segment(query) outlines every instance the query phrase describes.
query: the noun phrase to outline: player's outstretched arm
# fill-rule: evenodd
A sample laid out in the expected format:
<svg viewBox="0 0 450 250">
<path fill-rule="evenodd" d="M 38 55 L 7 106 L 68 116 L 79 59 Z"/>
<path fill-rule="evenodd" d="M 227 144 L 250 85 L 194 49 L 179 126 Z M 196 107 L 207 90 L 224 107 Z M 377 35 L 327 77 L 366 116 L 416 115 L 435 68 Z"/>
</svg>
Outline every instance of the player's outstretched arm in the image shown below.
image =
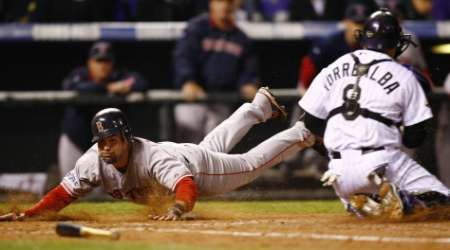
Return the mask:
<svg viewBox="0 0 450 250">
<path fill-rule="evenodd" d="M 36 204 L 24 212 L 19 214 L 15 213 L 10 213 L 0 216 L 0 221 L 17 221 L 22 220 L 26 218 L 35 216 L 40 215 L 47 212 L 55 212 L 59 211 L 68 205 L 77 198 L 72 196 L 63 188 L 64 187 L 60 184 L 48 193 Z"/>
<path fill-rule="evenodd" d="M 198 192 L 197 191 L 197 187 L 192 177 L 188 176 L 181 179 L 178 183 L 175 189 L 175 203 L 169 208 L 167 213 L 162 215 L 149 215 L 149 218 L 153 220 L 163 220 L 167 221 L 172 220 L 179 220 L 183 219 L 183 215 L 188 212 L 190 212 L 193 208 L 197 199 Z"/>
<path fill-rule="evenodd" d="M 20 213 L 18 214 L 14 212 L 10 212 L 12 213 L 3 214 L 5 215 L 0 215 L 0 221 L 20 221 L 24 219 L 25 217 L 24 213 Z"/>
</svg>

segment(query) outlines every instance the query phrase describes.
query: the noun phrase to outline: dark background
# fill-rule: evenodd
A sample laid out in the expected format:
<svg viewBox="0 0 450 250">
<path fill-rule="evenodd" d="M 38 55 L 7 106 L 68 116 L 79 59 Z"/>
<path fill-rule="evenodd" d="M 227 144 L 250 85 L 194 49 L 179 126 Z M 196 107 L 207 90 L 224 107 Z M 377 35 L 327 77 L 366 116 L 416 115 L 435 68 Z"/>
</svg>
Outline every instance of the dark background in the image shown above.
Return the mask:
<svg viewBox="0 0 450 250">
<path fill-rule="evenodd" d="M 33 105 L 11 106 L 1 104 L 0 109 L 0 134 L 3 143 L 0 144 L 0 172 L 15 172 L 46 171 L 51 164 L 56 164 L 57 143 L 60 131 L 60 122 L 64 106 L 58 105 Z M 60 90 L 62 79 L 74 68 L 84 64 L 91 42 L 0 42 L 0 54 L 3 62 L 1 68 L 1 81 L 0 90 Z M 131 70 L 141 72 L 149 81 L 153 89 L 172 88 L 172 51 L 176 42 L 137 42 L 112 42 L 116 50 L 119 67 L 125 66 Z M 261 82 L 273 88 L 296 88 L 300 56 L 306 55 L 311 43 L 310 39 L 300 41 L 259 41 L 254 44 L 259 60 L 259 67 Z M 158 105 L 132 105 L 129 116 L 136 135 L 159 141 Z M 450 68 L 448 62 L 448 56 L 431 54 L 431 47 L 436 44 L 446 42 L 441 40 L 431 39 L 421 41 L 433 81 L 441 84 Z M 252 130 L 248 137 L 237 147 L 236 151 L 241 151 L 246 149 L 279 130 L 288 126 L 288 122 L 272 122 Z M 427 155 L 428 167 L 434 172 L 434 157 Z"/>
</svg>

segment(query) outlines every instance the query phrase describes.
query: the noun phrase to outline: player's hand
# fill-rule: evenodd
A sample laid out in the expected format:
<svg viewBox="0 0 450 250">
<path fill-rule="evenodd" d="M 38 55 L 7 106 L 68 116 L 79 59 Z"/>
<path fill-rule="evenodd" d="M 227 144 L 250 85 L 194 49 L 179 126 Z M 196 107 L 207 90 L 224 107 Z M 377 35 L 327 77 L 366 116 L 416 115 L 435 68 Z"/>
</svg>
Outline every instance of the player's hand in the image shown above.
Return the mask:
<svg viewBox="0 0 450 250">
<path fill-rule="evenodd" d="M 148 217 L 152 220 L 165 221 L 173 221 L 180 220 L 181 218 L 180 216 L 173 214 L 168 213 L 164 215 L 151 215 Z"/>
<path fill-rule="evenodd" d="M 131 77 L 126 79 L 110 83 L 106 86 L 108 92 L 114 94 L 125 94 L 129 93 L 134 82 L 135 81 L 133 77 Z"/>
<path fill-rule="evenodd" d="M 176 202 L 173 206 L 169 208 L 166 214 L 162 215 L 149 215 L 149 218 L 153 220 L 166 221 L 170 221 L 181 220 L 182 218 L 182 216 L 185 212 L 185 206 L 182 204 Z"/>
<path fill-rule="evenodd" d="M 307 89 L 302 85 L 300 85 L 297 89 L 299 96 L 301 96 L 301 97 L 305 95 Z"/>
<path fill-rule="evenodd" d="M 23 213 L 18 214 L 13 212 L 14 213 L 9 213 L 2 215 L 0 215 L 0 221 L 21 221 L 25 219 L 25 214 Z"/>
<path fill-rule="evenodd" d="M 205 97 L 207 95 L 206 94 L 203 88 L 196 82 L 192 81 L 189 81 L 185 83 L 182 88 L 182 94 L 185 100 L 188 101 L 194 101 Z"/>
<path fill-rule="evenodd" d="M 336 181 L 339 176 L 339 174 L 334 173 L 330 170 L 327 170 L 322 176 L 320 180 L 321 180 L 323 186 L 332 186 L 335 181 Z"/>
<path fill-rule="evenodd" d="M 245 84 L 240 87 L 240 93 L 243 99 L 248 100 L 246 101 L 250 101 L 253 99 L 256 94 L 258 90 L 258 86 L 257 85 L 252 83 L 247 83 L 249 84 Z"/>
</svg>

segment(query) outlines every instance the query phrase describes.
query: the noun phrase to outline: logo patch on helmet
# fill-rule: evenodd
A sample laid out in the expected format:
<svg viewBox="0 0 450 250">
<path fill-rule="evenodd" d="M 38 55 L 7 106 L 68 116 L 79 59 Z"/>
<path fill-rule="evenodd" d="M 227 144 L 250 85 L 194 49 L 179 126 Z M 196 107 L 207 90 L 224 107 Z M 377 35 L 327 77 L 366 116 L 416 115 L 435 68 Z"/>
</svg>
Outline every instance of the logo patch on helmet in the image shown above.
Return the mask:
<svg viewBox="0 0 450 250">
<path fill-rule="evenodd" d="M 98 132 L 104 132 L 104 128 L 101 121 L 97 121 L 96 124 Z"/>
</svg>

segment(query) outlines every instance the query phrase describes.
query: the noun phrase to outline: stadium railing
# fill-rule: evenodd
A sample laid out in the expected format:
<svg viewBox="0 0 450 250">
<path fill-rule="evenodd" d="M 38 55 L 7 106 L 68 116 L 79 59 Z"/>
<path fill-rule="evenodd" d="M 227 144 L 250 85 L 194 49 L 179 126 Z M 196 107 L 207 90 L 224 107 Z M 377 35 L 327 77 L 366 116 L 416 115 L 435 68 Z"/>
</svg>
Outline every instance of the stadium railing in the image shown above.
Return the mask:
<svg viewBox="0 0 450 250">
<path fill-rule="evenodd" d="M 57 104 L 66 105 L 111 105 L 134 104 L 159 104 L 160 132 L 162 139 L 170 139 L 172 133 L 173 121 L 169 115 L 174 104 L 184 101 L 181 91 L 165 89 L 167 90 L 152 90 L 142 93 L 131 93 L 122 97 L 110 95 L 100 95 L 84 94 L 74 91 L 0 91 L 0 105 L 16 106 L 19 105 L 53 105 Z M 198 100 L 198 102 L 217 102 L 236 103 L 241 101 L 241 97 L 236 93 L 215 93 L 206 95 L 205 97 Z M 272 89 L 273 92 L 281 102 L 294 101 L 300 98 L 296 89 Z M 434 101 L 450 100 L 449 95 L 441 88 L 436 88 L 433 93 L 429 95 L 429 98 Z"/>
<path fill-rule="evenodd" d="M 81 41 L 110 40 L 141 41 L 156 40 L 167 41 L 179 39 L 186 24 L 185 22 L 139 22 L 135 23 L 119 22 L 107 22 L 105 23 L 95 23 L 43 24 L 24 24 L 12 23 L 0 24 L 0 41 Z M 342 28 L 342 23 L 338 22 L 307 22 L 285 23 L 259 23 L 241 22 L 237 24 L 252 38 L 256 40 L 294 40 L 307 39 L 322 36 Z M 441 21 L 437 22 L 429 21 L 406 21 L 402 24 L 407 30 L 413 32 L 420 38 L 450 38 L 450 21 Z"/>
</svg>

